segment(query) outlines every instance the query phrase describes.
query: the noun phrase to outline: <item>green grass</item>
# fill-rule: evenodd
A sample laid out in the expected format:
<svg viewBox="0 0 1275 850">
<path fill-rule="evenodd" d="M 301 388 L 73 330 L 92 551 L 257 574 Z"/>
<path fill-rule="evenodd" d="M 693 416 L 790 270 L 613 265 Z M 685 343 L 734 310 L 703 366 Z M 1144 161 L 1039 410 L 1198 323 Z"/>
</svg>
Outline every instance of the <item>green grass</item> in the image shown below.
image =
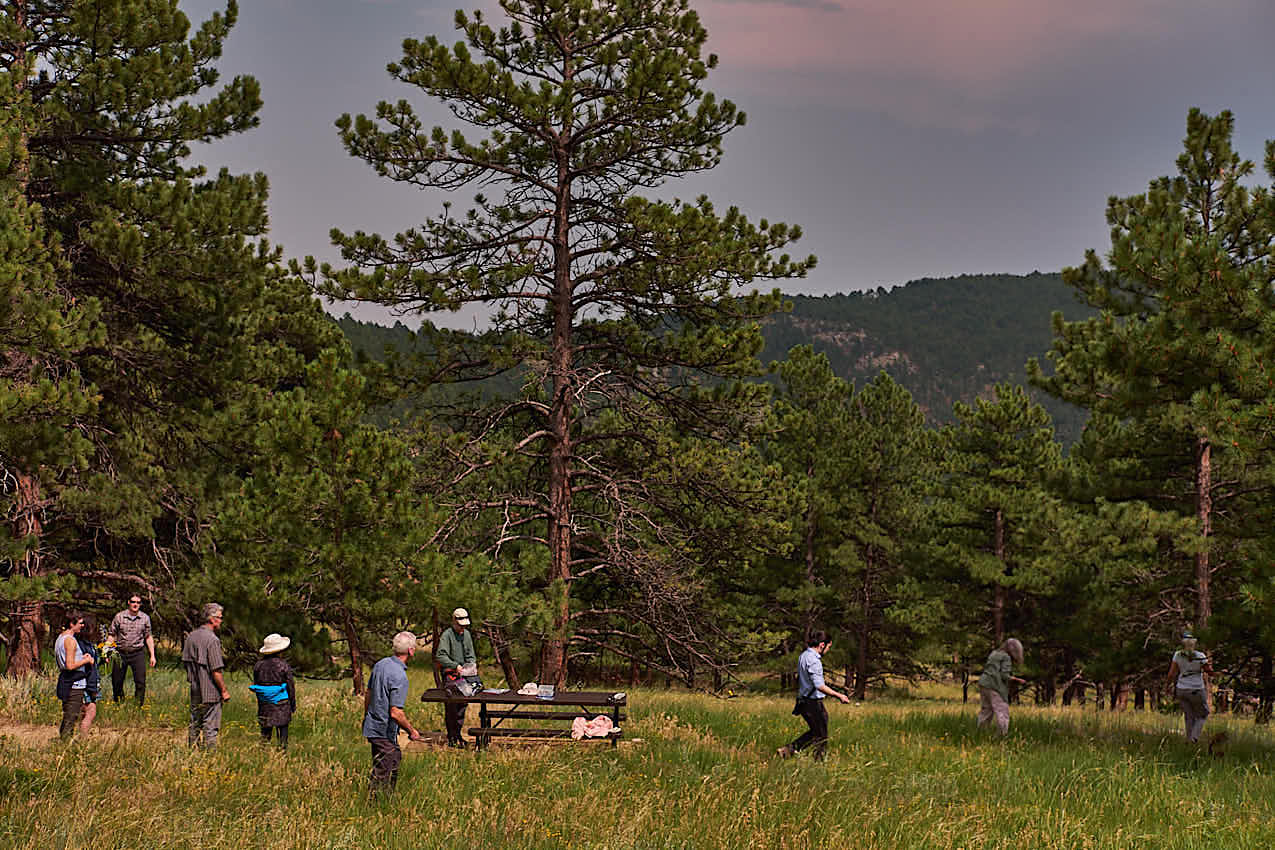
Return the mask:
<svg viewBox="0 0 1275 850">
<path fill-rule="evenodd" d="M 69 745 L 33 740 L 32 726 L 52 727 L 60 716 L 50 681 L 0 684 L 0 772 L 0 846 L 30 848 L 526 848 L 927 848 L 1267 848 L 1275 845 L 1275 749 L 1266 731 L 1236 718 L 1211 718 L 1205 732 L 1229 730 L 1227 754 L 1219 760 L 1182 740 L 1176 715 L 1014 707 L 1010 737 L 1003 741 L 974 729 L 973 710 L 932 687 L 924 698 L 830 706 L 832 743 L 827 762 L 775 760 L 773 750 L 803 728 L 786 697 L 750 696 L 726 699 L 666 690 L 631 691 L 625 743 L 616 751 L 600 745 L 498 746 L 481 755 L 430 748 L 406 752 L 398 793 L 387 802 L 366 800 L 367 746 L 359 734 L 360 707 L 345 683 L 304 682 L 288 755 L 257 745 L 253 703 L 243 680 L 235 678 L 218 752 L 191 752 L 184 746 L 185 683 L 174 670 L 153 673 L 151 707 L 104 705 L 97 734 Z M 409 701 L 408 712 L 424 728 L 441 729 L 440 709 Z M 426 686 L 423 672 L 413 670 L 414 694 Z"/>
</svg>

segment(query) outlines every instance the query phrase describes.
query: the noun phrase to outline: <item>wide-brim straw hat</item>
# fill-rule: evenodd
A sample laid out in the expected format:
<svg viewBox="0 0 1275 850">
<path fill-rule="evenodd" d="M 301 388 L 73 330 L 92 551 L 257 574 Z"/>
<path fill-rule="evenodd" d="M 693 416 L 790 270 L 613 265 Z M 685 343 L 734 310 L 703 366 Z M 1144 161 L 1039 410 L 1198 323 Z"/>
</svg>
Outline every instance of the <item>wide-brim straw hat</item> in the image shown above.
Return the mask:
<svg viewBox="0 0 1275 850">
<path fill-rule="evenodd" d="M 259 650 L 259 654 L 272 654 L 280 652 L 288 648 L 290 644 L 290 638 L 276 633 L 273 633 L 265 637 L 263 644 Z"/>
</svg>

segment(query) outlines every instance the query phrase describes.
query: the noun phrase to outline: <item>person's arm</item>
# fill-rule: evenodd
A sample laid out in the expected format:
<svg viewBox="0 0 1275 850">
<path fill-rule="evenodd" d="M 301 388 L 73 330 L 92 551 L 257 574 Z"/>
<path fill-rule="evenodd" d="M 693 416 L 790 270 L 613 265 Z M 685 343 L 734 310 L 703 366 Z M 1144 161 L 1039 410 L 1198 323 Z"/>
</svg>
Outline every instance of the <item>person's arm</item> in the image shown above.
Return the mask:
<svg viewBox="0 0 1275 850">
<path fill-rule="evenodd" d="M 108 629 L 108 636 L 118 643 L 121 637 L 120 622 L 120 615 L 117 613 L 113 618 Z"/>
<path fill-rule="evenodd" d="M 1171 662 L 1171 663 L 1166 680 L 1166 689 L 1172 690 L 1179 674 L 1179 669 L 1176 660 Z"/>
<path fill-rule="evenodd" d="M 844 704 L 848 704 L 850 700 L 848 696 L 839 692 L 827 685 L 824 679 L 821 659 L 815 661 L 810 671 L 812 684 L 816 690 L 826 695 L 837 699 Z"/>
<path fill-rule="evenodd" d="M 152 668 L 156 666 L 155 643 L 149 617 L 146 622 L 146 631 L 145 644 L 149 653 L 149 663 Z"/>
<path fill-rule="evenodd" d="M 289 700 L 291 711 L 295 712 L 297 708 L 297 700 L 294 674 L 289 666 L 287 673 L 286 681 Z"/>
<path fill-rule="evenodd" d="M 75 670 L 94 663 L 92 656 L 86 653 L 80 653 L 78 647 L 78 643 L 73 635 L 68 634 L 64 639 L 63 643 L 65 654 L 68 659 L 74 659 L 74 661 L 68 660 L 66 667 L 67 670 Z"/>
<path fill-rule="evenodd" d="M 411 724 L 407 717 L 403 708 L 398 706 L 391 706 L 390 711 L 390 717 L 398 726 L 408 731 L 409 736 L 409 740 L 416 741 L 420 740 L 421 736 Z"/>
<path fill-rule="evenodd" d="M 211 678 L 220 690 L 223 702 L 230 700 L 230 694 L 225 684 L 222 670 L 211 671 Z"/>
<path fill-rule="evenodd" d="M 469 638 L 464 643 L 464 663 L 468 665 L 472 664 L 476 666 L 477 660 L 475 646 L 475 641 L 473 636 L 472 629 L 467 629 L 465 634 Z"/>
</svg>

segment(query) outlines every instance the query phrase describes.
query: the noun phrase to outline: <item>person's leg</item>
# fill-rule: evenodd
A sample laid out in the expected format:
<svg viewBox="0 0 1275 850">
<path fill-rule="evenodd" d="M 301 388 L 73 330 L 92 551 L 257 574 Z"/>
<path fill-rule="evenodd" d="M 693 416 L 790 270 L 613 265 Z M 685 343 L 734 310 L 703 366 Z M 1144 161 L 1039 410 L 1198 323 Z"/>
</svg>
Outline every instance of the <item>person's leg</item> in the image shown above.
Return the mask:
<svg viewBox="0 0 1275 850">
<path fill-rule="evenodd" d="M 147 649 L 141 649 L 134 653 L 129 662 L 132 671 L 135 688 L 135 698 L 138 705 L 143 705 L 145 701 L 146 691 L 147 668 L 149 656 Z"/>
<path fill-rule="evenodd" d="M 203 715 L 205 710 L 206 704 L 198 702 L 192 701 L 190 705 L 190 721 L 188 733 L 188 745 L 193 748 L 201 743 L 200 739 L 203 723 Z"/>
<path fill-rule="evenodd" d="M 1179 705 L 1183 713 L 1184 725 L 1184 733 L 1188 741 L 1194 740 L 1192 736 L 1194 725 L 1194 717 L 1193 706 L 1189 696 L 1190 692 L 1182 690 L 1177 690 L 1175 694 Z"/>
<path fill-rule="evenodd" d="M 111 672 L 111 677 L 113 701 L 117 703 L 121 702 L 123 698 L 123 691 L 126 665 L 122 653 L 113 664 Z"/>
<path fill-rule="evenodd" d="M 991 708 L 998 731 L 1003 736 L 1007 735 L 1009 726 L 1009 708 L 1008 704 L 998 692 L 989 689 Z"/>
<path fill-rule="evenodd" d="M 272 735 L 272 727 L 268 726 L 261 722 L 259 726 L 262 742 L 263 744 L 267 744 L 271 741 Z"/>
<path fill-rule="evenodd" d="M 59 737 L 64 740 L 70 737 L 75 732 L 82 714 L 84 703 L 82 690 L 73 690 L 68 698 L 62 700 L 62 716 L 59 728 Z"/>
<path fill-rule="evenodd" d="M 817 716 L 814 711 L 819 701 L 811 699 L 803 699 L 800 704 L 800 715 L 808 726 L 808 730 L 788 745 L 789 750 L 793 753 L 799 752 L 816 741 L 819 737 L 817 731 Z"/>
<path fill-rule="evenodd" d="M 372 757 L 372 769 L 369 781 L 369 792 L 374 795 L 383 792 L 393 790 L 396 784 L 399 765 L 401 761 L 401 751 L 395 741 L 379 738 L 368 740 L 371 747 Z"/>
<path fill-rule="evenodd" d="M 208 703 L 204 717 L 202 727 L 205 748 L 211 750 L 216 748 L 222 717 L 222 702 Z"/>
<path fill-rule="evenodd" d="M 463 703 L 453 703 L 449 702 L 444 705 L 445 724 L 449 745 L 463 742 L 462 731 L 463 718 L 465 707 Z"/>
<path fill-rule="evenodd" d="M 995 715 L 991 695 L 1000 696 L 994 691 L 987 688 L 979 688 L 980 698 L 980 709 L 977 716 L 977 724 L 980 728 L 993 721 Z"/>
<path fill-rule="evenodd" d="M 81 734 L 87 734 L 91 728 L 97 712 L 97 703 L 95 700 L 84 703 L 79 727 Z"/>
<path fill-rule="evenodd" d="M 817 760 L 822 761 L 825 755 L 828 739 L 828 716 L 824 700 L 813 700 L 814 707 L 811 711 L 811 717 L 810 721 L 811 731 L 814 736 L 812 749 L 813 757 Z"/>
<path fill-rule="evenodd" d="M 1188 741 L 1197 742 L 1201 736 L 1205 720 L 1209 714 L 1207 702 L 1203 691 L 1199 690 L 1178 691 L 1178 700 L 1183 709 L 1186 735 Z"/>
<path fill-rule="evenodd" d="M 278 744 L 280 749 L 286 751 L 288 746 L 288 726 L 287 724 L 277 727 Z"/>
</svg>

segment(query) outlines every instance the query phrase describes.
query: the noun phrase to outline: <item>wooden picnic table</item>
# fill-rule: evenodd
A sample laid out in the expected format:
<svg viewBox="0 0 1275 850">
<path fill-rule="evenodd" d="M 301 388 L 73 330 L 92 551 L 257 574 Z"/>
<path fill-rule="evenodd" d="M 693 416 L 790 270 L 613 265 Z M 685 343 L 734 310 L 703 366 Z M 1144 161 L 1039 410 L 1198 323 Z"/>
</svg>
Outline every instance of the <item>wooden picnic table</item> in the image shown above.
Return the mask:
<svg viewBox="0 0 1275 850">
<path fill-rule="evenodd" d="M 622 735 L 619 726 L 626 718 L 627 695 L 618 692 L 556 691 L 553 697 L 543 698 L 533 695 L 523 695 L 513 690 L 496 692 L 491 689 L 480 691 L 468 697 L 439 688 L 431 688 L 424 692 L 421 699 L 425 702 L 479 704 L 479 726 L 467 730 L 475 739 L 477 749 L 484 749 L 492 737 L 555 738 L 570 737 L 570 727 L 502 727 L 505 720 L 565 721 L 569 724 L 577 717 L 591 718 L 600 714 L 610 717 L 617 728 L 605 737 L 585 738 L 581 740 L 609 740 L 614 748 Z"/>
</svg>

